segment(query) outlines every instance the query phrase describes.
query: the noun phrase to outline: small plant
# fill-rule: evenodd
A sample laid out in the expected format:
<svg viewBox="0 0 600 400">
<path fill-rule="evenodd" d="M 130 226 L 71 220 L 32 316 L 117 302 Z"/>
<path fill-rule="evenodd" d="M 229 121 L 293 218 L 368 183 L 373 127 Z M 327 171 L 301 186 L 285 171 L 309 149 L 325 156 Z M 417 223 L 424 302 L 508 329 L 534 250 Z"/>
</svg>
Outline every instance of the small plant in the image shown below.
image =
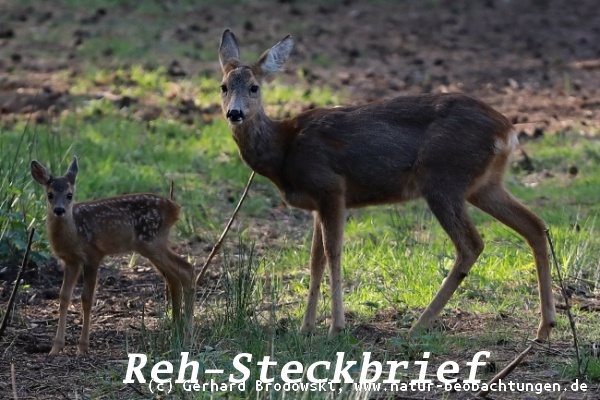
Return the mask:
<svg viewBox="0 0 600 400">
<path fill-rule="evenodd" d="M 565 368 L 563 373 L 567 378 L 574 379 L 578 378 L 583 379 L 587 382 L 600 382 L 600 357 L 592 355 L 587 355 L 582 358 L 582 367 L 583 365 L 581 376 L 578 376 L 578 364 L 576 359 L 574 358 L 569 362 Z"/>
<path fill-rule="evenodd" d="M 235 255 L 236 259 L 228 262 L 228 271 L 225 283 L 226 290 L 225 305 L 227 322 L 237 325 L 244 325 L 249 318 L 254 314 L 255 306 L 254 300 L 257 289 L 257 278 L 256 274 L 257 262 L 254 244 L 252 244 L 247 249 L 240 238 L 238 248 L 238 253 Z"/>
<path fill-rule="evenodd" d="M 37 142 L 28 129 L 24 127 L 16 147 L 2 145 L 1 148 L 9 150 L 0 152 L 0 258 L 10 261 L 16 262 L 22 259 L 27 246 L 28 236 L 28 231 L 31 227 L 43 214 L 43 203 L 37 199 L 34 193 L 27 189 L 29 182 L 27 175 L 27 165 L 23 157 L 32 152 L 32 144 Z M 40 235 L 36 233 L 33 239 L 35 244 L 29 258 L 34 262 L 49 259 L 49 253 L 47 245 L 40 242 Z M 1 132 L 0 137 L 5 133 Z M 4 141 L 0 140 L 0 145 Z"/>
</svg>

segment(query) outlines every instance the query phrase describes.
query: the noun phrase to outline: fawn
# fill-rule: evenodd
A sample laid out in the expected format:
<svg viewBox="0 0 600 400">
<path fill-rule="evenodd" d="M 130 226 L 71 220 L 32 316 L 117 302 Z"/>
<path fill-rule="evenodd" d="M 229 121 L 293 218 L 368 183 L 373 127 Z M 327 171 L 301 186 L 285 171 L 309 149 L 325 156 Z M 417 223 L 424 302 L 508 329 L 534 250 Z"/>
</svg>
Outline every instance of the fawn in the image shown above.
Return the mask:
<svg viewBox="0 0 600 400">
<path fill-rule="evenodd" d="M 516 133 L 508 119 L 487 105 L 463 94 L 429 94 L 399 97 L 356 106 L 309 110 L 291 118 L 273 120 L 266 116 L 262 103 L 261 84 L 264 78 L 281 70 L 293 47 L 293 40 L 288 36 L 263 53 L 253 64 L 242 63 L 236 37 L 226 29 L 220 42 L 219 61 L 224 75 L 221 86 L 222 109 L 244 162 L 255 171 L 271 180 L 289 205 L 314 212 L 314 225 L 310 263 L 310 283 L 306 310 L 301 331 L 305 334 L 314 330 L 319 295 L 325 264 L 329 265 L 331 282 L 332 312 L 329 337 L 337 335 L 345 326 L 342 295 L 341 256 L 346 209 L 377 204 L 394 203 L 423 197 L 455 246 L 456 260 L 450 272 L 432 301 L 412 327 L 410 333 L 430 328 L 485 247 L 466 210 L 466 200 L 517 232 L 526 239 L 533 251 L 537 273 L 541 313 L 536 339 L 546 340 L 555 324 L 555 311 L 544 222 L 515 199 L 503 186 L 503 178 L 511 152 L 518 143 Z"/>
<path fill-rule="evenodd" d="M 186 342 L 192 339 L 193 311 L 195 296 L 195 279 L 193 266 L 173 252 L 169 247 L 168 238 L 172 227 L 178 218 L 180 208 L 175 202 L 155 194 L 132 194 L 79 203 L 74 203 L 75 182 L 78 171 L 78 161 L 74 156 L 65 175 L 61 177 L 51 176 L 44 166 L 35 160 L 31 162 L 31 173 L 34 180 L 46 188 L 47 208 L 46 228 L 52 251 L 64 264 L 64 277 L 60 293 L 59 320 L 57 331 L 50 354 L 58 354 L 64 347 L 67 312 L 74 287 L 81 269 L 83 273 L 82 305 L 83 313 L 83 326 L 78 346 L 78 354 L 86 354 L 89 344 L 90 314 L 96 286 L 98 268 L 103 258 L 107 255 L 134 251 L 149 259 L 166 280 L 171 297 L 174 326 L 184 329 Z M 181 319 L 182 293 L 185 304 L 185 320 Z"/>
</svg>

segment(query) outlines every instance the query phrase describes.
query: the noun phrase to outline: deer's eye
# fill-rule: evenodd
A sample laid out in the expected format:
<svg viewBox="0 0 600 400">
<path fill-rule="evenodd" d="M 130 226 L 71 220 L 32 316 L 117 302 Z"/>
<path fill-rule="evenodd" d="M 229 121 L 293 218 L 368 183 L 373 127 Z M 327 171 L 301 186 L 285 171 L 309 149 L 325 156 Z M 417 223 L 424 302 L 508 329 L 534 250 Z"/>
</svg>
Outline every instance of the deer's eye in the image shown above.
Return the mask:
<svg viewBox="0 0 600 400">
<path fill-rule="evenodd" d="M 54 198 L 54 194 L 52 192 L 48 192 L 47 194 L 47 198 L 50 200 L 52 200 Z"/>
<path fill-rule="evenodd" d="M 256 85 L 252 85 L 250 88 L 250 92 L 254 94 L 258 92 L 259 88 L 260 87 Z"/>
<path fill-rule="evenodd" d="M 67 197 L 68 200 L 72 200 L 73 199 L 73 195 L 72 193 L 68 193 L 66 197 Z"/>
<path fill-rule="evenodd" d="M 223 83 L 220 87 L 221 91 L 221 93 L 227 93 L 228 89 L 226 85 L 224 84 Z"/>
</svg>

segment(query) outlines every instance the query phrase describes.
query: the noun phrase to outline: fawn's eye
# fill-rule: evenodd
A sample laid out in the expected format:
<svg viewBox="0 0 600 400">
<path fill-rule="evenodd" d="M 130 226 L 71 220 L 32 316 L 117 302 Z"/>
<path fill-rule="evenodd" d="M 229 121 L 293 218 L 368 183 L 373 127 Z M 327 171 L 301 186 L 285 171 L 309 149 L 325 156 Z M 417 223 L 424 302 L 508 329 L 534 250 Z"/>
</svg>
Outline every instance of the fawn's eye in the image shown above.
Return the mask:
<svg viewBox="0 0 600 400">
<path fill-rule="evenodd" d="M 50 201 L 51 200 L 54 198 L 54 194 L 50 192 L 47 193 L 47 197 Z"/>
<path fill-rule="evenodd" d="M 260 87 L 256 85 L 252 85 L 250 88 L 250 92 L 254 94 L 258 92 L 259 88 Z"/>
<path fill-rule="evenodd" d="M 68 193 L 66 197 L 67 197 L 68 200 L 72 200 L 73 199 L 73 195 L 72 193 Z"/>
<path fill-rule="evenodd" d="M 220 87 L 221 91 L 221 93 L 227 93 L 228 89 L 226 85 L 224 84 L 223 83 Z"/>
</svg>

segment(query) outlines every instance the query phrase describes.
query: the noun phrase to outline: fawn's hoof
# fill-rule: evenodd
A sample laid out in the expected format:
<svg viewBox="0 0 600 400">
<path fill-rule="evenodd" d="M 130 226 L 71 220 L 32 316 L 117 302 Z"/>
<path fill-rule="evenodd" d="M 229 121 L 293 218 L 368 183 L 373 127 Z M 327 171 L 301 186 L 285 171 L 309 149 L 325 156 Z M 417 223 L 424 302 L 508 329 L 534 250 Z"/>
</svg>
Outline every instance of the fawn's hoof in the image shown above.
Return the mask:
<svg viewBox="0 0 600 400">
<path fill-rule="evenodd" d="M 63 348 L 56 347 L 54 345 L 49 353 L 49 355 L 56 355 L 60 353 L 62 349 Z"/>
<path fill-rule="evenodd" d="M 334 326 L 332 325 L 329 330 L 328 337 L 328 339 L 332 339 L 336 337 L 345 330 L 345 326 Z"/>
<path fill-rule="evenodd" d="M 305 335 L 309 335 L 313 333 L 315 329 L 315 325 L 304 323 L 300 329 L 299 331 L 300 333 Z"/>
<path fill-rule="evenodd" d="M 77 355 L 84 355 L 88 353 L 89 345 L 90 344 L 81 344 L 81 342 L 78 346 Z"/>
<path fill-rule="evenodd" d="M 64 347 L 64 342 L 59 342 L 55 341 L 54 340 L 53 345 L 49 354 L 52 355 L 56 355 L 60 353 Z"/>
</svg>

